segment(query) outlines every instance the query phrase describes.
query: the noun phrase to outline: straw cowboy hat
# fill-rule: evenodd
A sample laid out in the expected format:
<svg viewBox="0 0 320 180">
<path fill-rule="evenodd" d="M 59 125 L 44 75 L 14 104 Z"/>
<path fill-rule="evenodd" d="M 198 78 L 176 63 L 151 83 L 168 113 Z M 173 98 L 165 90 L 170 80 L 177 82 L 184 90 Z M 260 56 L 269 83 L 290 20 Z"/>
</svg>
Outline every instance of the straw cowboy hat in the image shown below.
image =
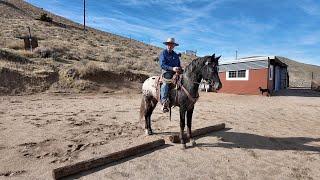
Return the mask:
<svg viewBox="0 0 320 180">
<path fill-rule="evenodd" d="M 169 44 L 174 44 L 175 46 L 179 46 L 179 44 L 175 42 L 175 38 L 168 38 L 166 42 L 164 42 L 162 43 L 166 45 Z"/>
</svg>

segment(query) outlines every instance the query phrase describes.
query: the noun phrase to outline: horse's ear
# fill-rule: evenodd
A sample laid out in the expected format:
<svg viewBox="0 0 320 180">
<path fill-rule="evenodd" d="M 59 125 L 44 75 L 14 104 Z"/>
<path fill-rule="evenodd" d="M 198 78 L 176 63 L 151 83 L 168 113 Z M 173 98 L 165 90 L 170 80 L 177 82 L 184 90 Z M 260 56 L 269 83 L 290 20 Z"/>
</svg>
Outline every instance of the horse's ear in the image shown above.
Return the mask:
<svg viewBox="0 0 320 180">
<path fill-rule="evenodd" d="M 221 55 L 217 57 L 216 60 L 218 61 L 221 57 Z"/>
<path fill-rule="evenodd" d="M 212 60 L 216 59 L 215 58 L 215 52 L 211 57 Z"/>
</svg>

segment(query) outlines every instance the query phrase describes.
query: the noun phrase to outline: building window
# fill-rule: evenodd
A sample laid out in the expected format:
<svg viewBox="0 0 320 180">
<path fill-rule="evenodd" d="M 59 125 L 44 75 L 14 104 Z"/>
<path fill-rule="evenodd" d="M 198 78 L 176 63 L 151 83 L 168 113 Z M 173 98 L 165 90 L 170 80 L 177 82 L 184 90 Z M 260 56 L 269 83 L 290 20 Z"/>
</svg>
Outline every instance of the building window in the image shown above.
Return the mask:
<svg viewBox="0 0 320 180">
<path fill-rule="evenodd" d="M 249 70 L 240 70 L 236 71 L 227 71 L 226 74 L 226 80 L 249 80 Z"/>
<path fill-rule="evenodd" d="M 237 76 L 237 71 L 229 71 L 229 76 L 228 74 L 229 78 L 236 78 Z"/>
<path fill-rule="evenodd" d="M 246 70 L 239 70 L 238 72 L 238 76 L 237 77 L 241 78 L 245 78 L 246 76 Z"/>
</svg>

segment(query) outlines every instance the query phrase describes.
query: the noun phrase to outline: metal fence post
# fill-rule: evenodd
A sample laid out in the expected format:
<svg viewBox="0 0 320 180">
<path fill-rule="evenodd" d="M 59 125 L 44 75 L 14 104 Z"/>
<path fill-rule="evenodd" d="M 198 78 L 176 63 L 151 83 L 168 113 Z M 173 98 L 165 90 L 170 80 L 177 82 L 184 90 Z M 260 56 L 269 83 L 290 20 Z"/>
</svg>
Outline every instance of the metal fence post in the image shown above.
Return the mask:
<svg viewBox="0 0 320 180">
<path fill-rule="evenodd" d="M 29 37 L 30 49 L 31 53 L 33 51 L 32 42 L 31 30 L 30 27 L 27 27 L 29 32 Z"/>
</svg>

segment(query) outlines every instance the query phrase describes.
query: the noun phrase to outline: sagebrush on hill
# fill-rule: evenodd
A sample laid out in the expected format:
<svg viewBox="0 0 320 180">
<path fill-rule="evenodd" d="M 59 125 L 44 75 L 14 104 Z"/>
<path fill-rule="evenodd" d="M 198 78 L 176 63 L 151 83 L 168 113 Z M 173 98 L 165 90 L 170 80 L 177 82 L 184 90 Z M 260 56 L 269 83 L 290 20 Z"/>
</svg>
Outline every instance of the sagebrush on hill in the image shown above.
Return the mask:
<svg viewBox="0 0 320 180">
<path fill-rule="evenodd" d="M 56 87 L 57 84 L 63 84 L 63 88 L 69 88 L 74 89 L 76 84 L 81 84 L 85 81 L 86 86 L 93 86 L 93 88 L 80 88 L 83 89 L 96 89 L 101 85 L 84 79 L 88 76 L 92 77 L 102 71 L 112 71 L 120 74 L 128 71 L 133 73 L 150 75 L 159 73 L 159 66 L 157 62 L 153 61 L 158 55 L 161 50 L 160 48 L 142 43 L 134 40 L 89 28 L 84 35 L 81 25 L 35 7 L 23 1 L 17 0 L 0 1 L 0 14 L 1 12 L 0 23 L 1 27 L 0 34 L 0 47 L 5 55 L 11 57 L 0 57 L 0 68 L 4 68 L 11 69 L 15 71 L 18 69 L 19 74 L 25 76 L 28 72 L 24 69 L 28 69 L 29 65 L 25 65 L 25 67 L 13 68 L 14 64 L 4 62 L 17 60 L 32 62 L 39 69 L 45 66 L 53 67 L 55 73 L 59 74 L 59 78 L 54 82 L 49 82 Z M 28 27 L 31 27 L 31 34 L 39 39 L 39 47 L 32 52 L 24 50 L 24 45 L 21 37 L 29 36 Z M 79 73 L 77 78 L 69 79 L 67 84 L 63 73 L 67 70 L 74 69 Z M 19 92 L 12 89 L 12 92 L 7 87 L 5 92 L 10 92 L 10 94 L 25 91 L 28 93 L 28 88 L 20 88 Z M 44 88 L 37 85 L 32 92 L 39 92 L 48 89 L 50 85 Z M 25 86 L 33 86 L 33 83 L 25 83 Z M 2 74 L 2 78 L 9 78 L 8 75 Z M 12 77 L 10 77 L 12 81 L 17 81 Z M 125 82 L 116 82 L 121 85 Z M 0 84 L 3 88 L 5 84 Z"/>
</svg>

